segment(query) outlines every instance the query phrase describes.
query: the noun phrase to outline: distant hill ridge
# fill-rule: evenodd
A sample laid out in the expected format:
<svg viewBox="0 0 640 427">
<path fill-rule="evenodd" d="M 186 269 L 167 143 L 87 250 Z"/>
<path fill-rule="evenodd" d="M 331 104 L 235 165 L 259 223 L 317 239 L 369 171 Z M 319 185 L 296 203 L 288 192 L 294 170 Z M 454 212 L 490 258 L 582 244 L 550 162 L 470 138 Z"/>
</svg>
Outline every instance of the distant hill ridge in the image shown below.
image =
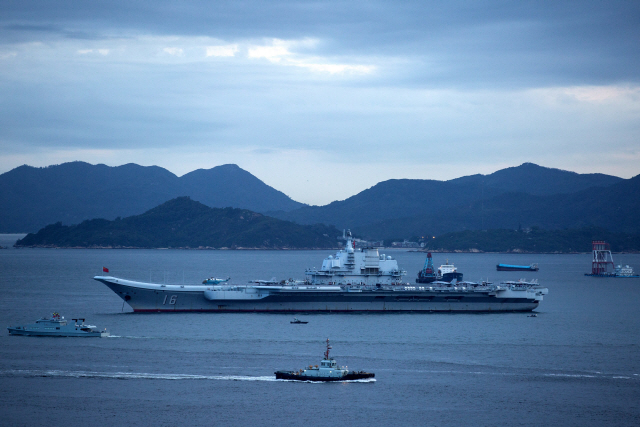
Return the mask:
<svg viewBox="0 0 640 427">
<path fill-rule="evenodd" d="M 640 231 L 640 178 L 625 179 L 603 174 L 582 174 L 525 163 L 486 175 L 470 175 L 446 181 L 410 179 L 394 179 L 381 182 L 349 198 L 322 206 L 308 206 L 291 199 L 235 165 L 226 165 L 193 171 L 179 178 L 165 169 L 155 166 L 147 167 L 131 164 L 115 167 L 75 162 L 44 168 L 22 166 L 0 176 L 0 232 L 16 232 L 35 231 L 50 223 L 76 224 L 86 219 L 99 218 L 111 219 L 139 214 L 178 196 L 188 196 L 210 207 L 232 207 L 246 209 L 301 224 L 321 223 L 335 226 L 339 229 L 348 228 L 362 236 L 375 239 L 402 238 L 465 230 L 538 226 L 547 229 L 599 226 L 618 232 L 636 233 Z"/>
<path fill-rule="evenodd" d="M 301 223 L 321 222 L 334 225 L 340 229 L 347 227 L 364 236 L 375 238 L 405 237 L 418 236 L 427 233 L 437 234 L 468 229 L 499 228 L 515 228 L 536 225 L 547 228 L 582 226 L 594 221 L 592 213 L 610 211 L 610 207 L 618 204 L 617 198 L 612 197 L 607 189 L 628 183 L 630 195 L 636 185 L 633 181 L 602 174 L 582 174 L 543 167 L 530 163 L 525 163 L 520 166 L 501 170 L 489 175 L 473 175 L 445 181 L 405 179 L 384 181 L 343 201 L 337 201 L 325 206 L 307 206 L 288 212 L 269 213 L 277 217 Z M 571 200 L 580 205 L 582 200 L 588 200 L 590 215 L 567 210 L 563 200 Z M 637 218 L 638 214 L 630 208 L 623 211 L 631 218 Z M 617 217 L 614 213 L 607 221 L 610 226 L 616 226 Z M 502 222 L 495 215 L 503 212 L 505 217 Z M 622 202 L 633 204 L 633 200 L 626 200 Z"/>
<path fill-rule="evenodd" d="M 23 165 L 0 176 L 0 205 L 4 207 L 0 212 L 0 232 L 30 232 L 52 223 L 76 224 L 86 219 L 99 218 L 113 219 L 117 217 L 139 214 L 171 199 L 181 196 L 188 196 L 210 207 L 235 207 L 261 212 L 276 210 L 288 211 L 303 206 L 236 165 L 224 165 L 205 170 L 199 169 L 180 177 L 160 167 L 154 166 L 145 167 L 133 163 L 111 168 L 103 164 L 93 165 L 83 162 L 72 162 L 41 168 Z"/>
<path fill-rule="evenodd" d="M 524 163 L 519 166 L 506 168 L 487 175 L 475 175 L 454 179 L 449 182 L 460 184 L 467 184 L 484 185 L 484 188 L 498 190 L 504 192 L 515 192 L 536 195 L 568 194 L 594 187 L 606 187 L 622 181 L 622 178 L 603 174 L 579 174 L 574 172 L 544 167 L 531 163 Z"/>
<path fill-rule="evenodd" d="M 377 236 L 381 233 L 388 237 L 397 235 L 402 236 L 416 236 L 426 233 L 437 235 L 448 232 L 467 230 L 508 229 L 536 226 L 551 230 L 568 228 L 599 227 L 610 231 L 636 234 L 640 232 L 640 175 L 628 180 L 624 180 L 607 187 L 595 187 L 569 194 L 557 194 L 542 196 L 534 196 L 523 193 L 504 193 L 488 199 L 476 201 L 453 209 L 441 210 L 426 218 L 420 215 L 404 218 L 388 220 L 384 222 L 366 225 L 356 229 L 359 233 Z"/>
<path fill-rule="evenodd" d="M 311 226 L 297 224 L 280 220 L 247 210 L 231 208 L 210 208 L 187 197 L 180 197 L 164 203 L 140 215 L 116 219 L 112 221 L 101 219 L 86 220 L 77 225 L 65 226 L 59 222 L 45 227 L 35 233 L 31 233 L 15 243 L 19 247 L 49 247 L 154 248 L 216 248 L 301 249 L 318 248 L 327 249 L 337 247 L 340 233 L 337 229 L 320 224 Z"/>
</svg>

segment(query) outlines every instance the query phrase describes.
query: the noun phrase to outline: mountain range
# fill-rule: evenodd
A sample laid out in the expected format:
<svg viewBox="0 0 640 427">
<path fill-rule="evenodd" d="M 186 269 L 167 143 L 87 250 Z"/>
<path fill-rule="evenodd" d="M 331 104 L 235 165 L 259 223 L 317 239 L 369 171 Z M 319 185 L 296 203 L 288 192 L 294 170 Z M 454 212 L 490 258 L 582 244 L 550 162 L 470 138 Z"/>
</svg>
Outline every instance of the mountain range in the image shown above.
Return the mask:
<svg viewBox="0 0 640 427">
<path fill-rule="evenodd" d="M 261 212 L 277 210 L 286 211 L 303 206 L 236 165 L 224 165 L 205 170 L 199 169 L 179 177 L 165 169 L 155 166 L 146 167 L 134 164 L 111 167 L 102 164 L 94 165 L 82 162 L 72 162 L 41 168 L 23 165 L 0 176 L 0 232 L 34 232 L 51 223 L 77 224 L 84 220 L 96 218 L 112 219 L 140 214 L 167 201 L 180 196 L 187 196 L 210 207 L 232 207 Z"/>
<path fill-rule="evenodd" d="M 383 239 L 442 234 L 448 232 L 472 229 L 518 228 L 536 226 L 549 229 L 582 227 L 586 225 L 598 225 L 616 231 L 639 232 L 640 176 L 627 180 L 604 174 L 583 174 L 542 167 L 529 162 L 519 166 L 501 170 L 489 175 L 473 175 L 445 181 L 405 179 L 384 181 L 343 201 L 337 201 L 325 206 L 306 206 L 287 212 L 270 212 L 273 216 L 301 223 L 321 222 L 334 225 L 338 228 L 350 228 L 357 234 L 368 238 Z"/>
<path fill-rule="evenodd" d="M 468 202 L 436 210 L 429 215 L 415 215 L 402 218 L 391 218 L 354 227 L 354 231 L 363 235 L 376 236 L 386 239 L 397 236 L 406 236 L 439 235 L 446 232 L 469 230 L 504 229 L 514 229 L 538 226 L 548 230 L 594 226 L 615 232 L 640 233 L 640 175 L 629 179 L 620 181 L 608 186 L 597 186 L 570 193 L 559 193 L 544 195 L 534 195 L 523 192 L 508 192 L 485 198 L 470 198 Z"/>
<path fill-rule="evenodd" d="M 409 179 L 394 179 L 381 182 L 349 198 L 322 206 L 308 206 L 291 199 L 235 165 L 225 165 L 206 170 L 201 169 L 179 177 L 160 167 L 144 167 L 132 164 L 115 167 L 74 162 L 42 168 L 22 166 L 0 176 L 0 232 L 33 232 L 51 223 L 76 224 L 86 219 L 101 218 L 109 219 L 140 214 L 162 203 L 179 196 L 187 196 L 210 207 L 230 207 L 247 209 L 281 219 L 303 224 L 323 223 L 340 229 L 349 228 L 360 236 L 373 239 L 406 238 L 457 231 L 503 228 L 514 229 L 536 226 L 545 229 L 579 228 L 586 226 L 598 226 L 615 232 L 640 233 L 640 175 L 630 179 L 601 174 L 582 174 L 525 163 L 486 175 L 470 175 L 446 181 Z"/>
</svg>

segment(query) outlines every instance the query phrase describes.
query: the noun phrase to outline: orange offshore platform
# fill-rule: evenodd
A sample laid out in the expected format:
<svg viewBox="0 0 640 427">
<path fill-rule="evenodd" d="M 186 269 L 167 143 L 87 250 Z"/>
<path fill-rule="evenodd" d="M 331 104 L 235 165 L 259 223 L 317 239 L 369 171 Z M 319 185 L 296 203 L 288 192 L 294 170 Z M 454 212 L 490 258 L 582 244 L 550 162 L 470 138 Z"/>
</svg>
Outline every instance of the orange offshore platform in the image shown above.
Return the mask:
<svg viewBox="0 0 640 427">
<path fill-rule="evenodd" d="M 624 278 L 640 278 L 640 276 L 633 273 L 633 268 L 628 265 L 625 266 L 619 265 L 614 268 L 614 264 L 609 244 L 607 242 L 600 240 L 592 240 L 592 250 L 593 256 L 591 273 L 585 273 L 586 276 L 601 277 Z"/>
</svg>

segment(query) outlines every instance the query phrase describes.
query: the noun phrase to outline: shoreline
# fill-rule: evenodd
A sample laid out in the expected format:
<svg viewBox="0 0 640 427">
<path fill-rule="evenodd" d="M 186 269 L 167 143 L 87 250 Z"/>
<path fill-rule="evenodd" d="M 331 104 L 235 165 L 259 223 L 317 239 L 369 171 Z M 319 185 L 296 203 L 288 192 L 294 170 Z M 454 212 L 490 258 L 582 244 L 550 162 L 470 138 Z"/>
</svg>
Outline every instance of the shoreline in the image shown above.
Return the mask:
<svg viewBox="0 0 640 427">
<path fill-rule="evenodd" d="M 211 247 L 139 247 L 117 246 L 66 246 L 46 245 L 14 246 L 6 249 L 110 249 L 114 250 L 125 249 L 148 250 L 189 250 L 200 251 L 204 250 L 217 251 L 230 251 L 234 250 L 253 251 L 263 251 L 267 250 L 278 251 L 306 251 L 311 250 L 324 251 L 341 249 L 340 247 L 330 248 L 320 248 L 316 247 L 302 248 L 290 248 L 282 247 L 278 248 L 256 247 L 234 247 L 236 248 L 224 247 L 219 248 Z M 426 254 L 428 252 L 442 254 L 499 254 L 510 255 L 514 254 L 525 255 L 554 255 L 577 254 L 591 254 L 591 251 L 579 251 L 566 252 L 558 251 L 548 252 L 508 251 L 484 251 L 475 249 L 473 250 L 405 250 L 401 248 L 379 247 L 376 249 L 387 251 L 402 251 L 420 253 Z M 611 251 L 615 254 L 640 254 L 640 251 L 625 251 L 617 252 Z"/>
<path fill-rule="evenodd" d="M 121 249 L 152 250 L 193 250 L 197 251 L 204 250 L 220 250 L 224 251 L 241 250 L 273 250 L 284 251 L 307 250 L 339 250 L 338 246 L 331 248 L 325 248 L 311 247 L 307 248 L 267 247 L 222 247 L 218 248 L 212 247 L 156 247 L 112 246 L 70 246 L 40 245 L 18 246 L 13 245 L 13 249 L 112 249 L 116 250 Z"/>
</svg>

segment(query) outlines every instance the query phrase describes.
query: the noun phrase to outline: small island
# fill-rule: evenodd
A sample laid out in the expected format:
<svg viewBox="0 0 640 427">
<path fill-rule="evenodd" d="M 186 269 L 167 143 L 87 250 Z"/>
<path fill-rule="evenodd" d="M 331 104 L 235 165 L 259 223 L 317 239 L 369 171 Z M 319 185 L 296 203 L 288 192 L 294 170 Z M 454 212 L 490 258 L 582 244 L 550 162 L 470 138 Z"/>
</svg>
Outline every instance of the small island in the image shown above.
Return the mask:
<svg viewBox="0 0 640 427">
<path fill-rule="evenodd" d="M 334 227 L 321 224 L 303 225 L 270 217 L 246 209 L 224 208 L 210 208 L 187 197 L 178 197 L 139 215 L 116 219 L 112 221 L 101 219 L 86 220 L 79 224 L 67 226 L 60 222 L 46 226 L 36 233 L 31 233 L 16 242 L 15 247 L 82 248 L 173 248 L 196 249 L 332 249 L 338 247 L 338 237 L 341 233 Z"/>
</svg>

